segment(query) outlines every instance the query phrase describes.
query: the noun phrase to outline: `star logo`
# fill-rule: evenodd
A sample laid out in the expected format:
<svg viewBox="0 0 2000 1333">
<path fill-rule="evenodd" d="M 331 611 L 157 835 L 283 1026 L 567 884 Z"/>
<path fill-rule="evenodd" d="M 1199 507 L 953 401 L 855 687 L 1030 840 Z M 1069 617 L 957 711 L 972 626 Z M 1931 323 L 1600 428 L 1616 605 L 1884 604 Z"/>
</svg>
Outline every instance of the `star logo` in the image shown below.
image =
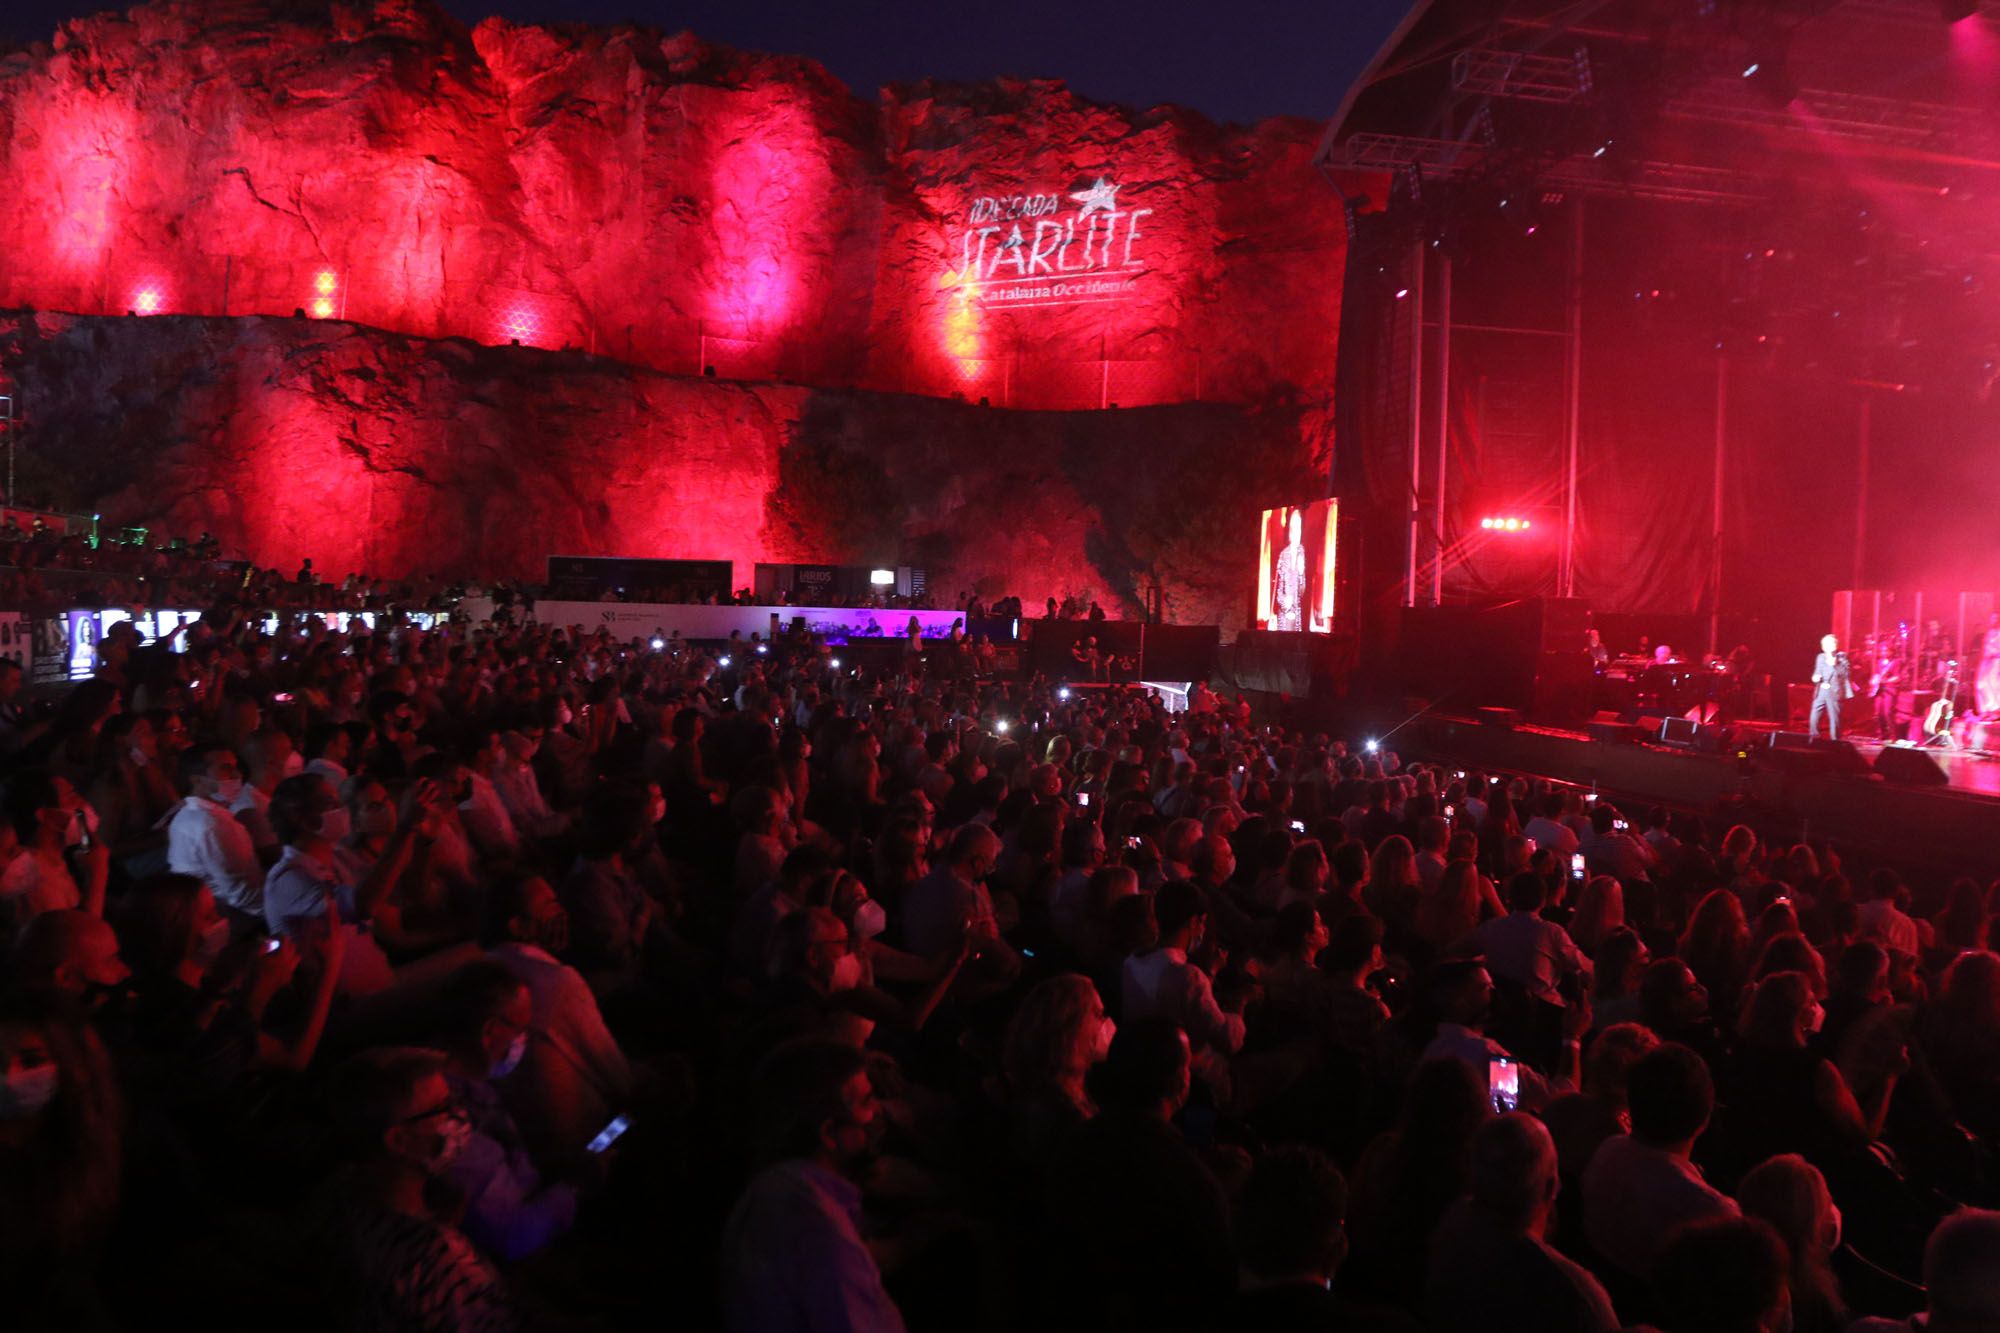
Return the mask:
<svg viewBox="0 0 2000 1333">
<path fill-rule="evenodd" d="M 1002 251 L 1020 248 L 1027 243 L 1019 226 L 1016 225 L 1009 236 L 1001 245 Z"/>
<path fill-rule="evenodd" d="M 1068 198 L 1082 205 L 1078 214 L 1079 221 L 1098 211 L 1116 212 L 1116 194 L 1119 188 L 1100 175 L 1090 189 L 1070 194 Z"/>
</svg>

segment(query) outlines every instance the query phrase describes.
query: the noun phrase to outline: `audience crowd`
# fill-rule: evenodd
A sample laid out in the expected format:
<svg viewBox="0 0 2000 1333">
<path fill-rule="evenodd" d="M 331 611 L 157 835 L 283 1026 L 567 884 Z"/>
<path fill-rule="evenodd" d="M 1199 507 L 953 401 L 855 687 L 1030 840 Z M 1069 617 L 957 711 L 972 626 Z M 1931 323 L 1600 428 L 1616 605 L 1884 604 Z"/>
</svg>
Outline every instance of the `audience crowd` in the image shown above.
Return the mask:
<svg viewBox="0 0 2000 1333">
<path fill-rule="evenodd" d="M 11 1328 L 264 1327 L 466 1330 L 662 1327 L 735 1330 L 1658 1329 L 1679 1333 L 2000 1328 L 2000 982 L 1988 887 L 1915 884 L 1821 846 L 1789 846 L 1538 780 L 1454 770 L 1263 724 L 1244 702 L 1206 695 L 1177 715 L 1144 689 L 929 677 L 916 656 L 885 675 L 853 671 L 808 637 L 729 657 L 532 624 L 336 632 L 311 617 L 278 630 L 224 603 L 189 630 L 184 653 L 108 638 L 98 673 L 32 724 L 15 706 L 20 671 L 1 662 L 0 1282 Z"/>
</svg>

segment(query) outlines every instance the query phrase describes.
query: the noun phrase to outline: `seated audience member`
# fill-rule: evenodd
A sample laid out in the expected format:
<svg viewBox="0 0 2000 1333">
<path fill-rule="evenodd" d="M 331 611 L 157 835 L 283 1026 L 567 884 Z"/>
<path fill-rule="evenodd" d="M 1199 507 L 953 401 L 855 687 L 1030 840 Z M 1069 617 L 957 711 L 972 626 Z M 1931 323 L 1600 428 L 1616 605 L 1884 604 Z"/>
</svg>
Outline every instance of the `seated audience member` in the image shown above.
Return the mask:
<svg viewBox="0 0 2000 1333">
<path fill-rule="evenodd" d="M 1641 937 L 1630 928 L 1620 927 L 1605 935 L 1593 956 L 1590 999 L 1593 1021 L 1599 1029 L 1620 1023 L 1639 1021 L 1641 1014 L 1641 984 L 1650 959 Z"/>
<path fill-rule="evenodd" d="M 1521 988 L 1531 1000 L 1559 1008 L 1566 1007 L 1563 988 L 1590 981 L 1591 964 L 1563 928 L 1539 916 L 1548 891 L 1542 878 L 1530 872 L 1514 876 L 1507 884 L 1507 914 L 1485 923 L 1473 935 L 1492 975 Z"/>
<path fill-rule="evenodd" d="M 1691 1222 L 1737 1217 L 1736 1203 L 1706 1183 L 1691 1159 L 1693 1145 L 1706 1129 L 1714 1109 L 1714 1089 L 1708 1069 L 1697 1053 L 1683 1046 L 1667 1042 L 1641 1056 L 1627 1071 L 1627 1097 L 1631 1131 L 1603 1141 L 1582 1174 L 1584 1228 L 1594 1250 L 1610 1265 L 1633 1278 L 1649 1279 L 1674 1230 Z"/>
<path fill-rule="evenodd" d="M 742 1333 L 779 1329 L 852 1333 L 896 1333 L 905 1326 L 861 1231 L 862 1192 L 855 1180 L 871 1146 L 871 1129 L 880 1110 L 864 1056 L 849 1046 L 804 1039 L 775 1049 L 757 1069 L 752 1108 L 756 1150 L 764 1165 L 732 1207 L 721 1238 L 721 1281 L 727 1326 Z"/>
<path fill-rule="evenodd" d="M 1431 1239 L 1424 1303 L 1429 1326 L 1440 1333 L 1456 1330 L 1480 1331 L 1570 1329 L 1608 1333 L 1621 1327 L 1608 1296 L 1593 1276 L 1546 1244 L 1561 1183 L 1556 1150 L 1547 1130 L 1533 1116 L 1518 1112 L 1487 1120 L 1472 1134 L 1466 1195 L 1447 1211 Z"/>
<path fill-rule="evenodd" d="M 1923 935 L 1918 923 L 1902 910 L 1899 902 L 1904 886 L 1896 874 L 1889 869 L 1876 869 L 1866 879 L 1865 900 L 1859 904 L 1859 922 L 1862 938 L 1874 940 L 1892 953 L 1914 958 L 1922 949 Z"/>
<path fill-rule="evenodd" d="M 1224 1193 L 1214 1174 L 1172 1125 L 1191 1089 L 1191 1056 L 1186 1036 L 1163 1018 L 1127 1019 L 1119 1026 L 1107 1058 L 1090 1082 L 1101 1111 L 1057 1152 L 1050 1174 L 1048 1215 L 1055 1230 L 1053 1250 L 1062 1269 L 1052 1277 L 1065 1298 L 1057 1304 L 1064 1328 L 1209 1329 L 1235 1286 Z"/>
<path fill-rule="evenodd" d="M 0 1003 L 0 1200 L 0 1283 L 4 1283 L 8 1327 L 22 1330 L 116 1326 L 99 1269 L 120 1212 L 127 1118 L 119 1085 L 104 1047 L 90 1027 L 60 1014 L 46 999 L 16 997 Z"/>
<path fill-rule="evenodd" d="M 1330 1047 L 1361 1058 L 1371 1053 L 1378 1032 L 1390 1018 L 1390 1010 L 1374 987 L 1374 980 L 1384 969 L 1382 924 L 1366 912 L 1340 917 L 1318 959 L 1327 981 L 1320 995 L 1323 1035 Z"/>
<path fill-rule="evenodd" d="M 1029 991 L 1008 1026 L 1003 1053 L 1015 1160 L 1039 1167 L 1045 1154 L 1097 1113 L 1085 1083 L 1089 1071 L 1106 1059 L 1117 1030 L 1088 977 L 1070 974 L 1048 978 Z"/>
<path fill-rule="evenodd" d="M 1582 1090 L 1556 1098 L 1539 1112 L 1555 1141 L 1564 1180 L 1577 1183 L 1598 1147 L 1607 1139 L 1629 1131 L 1628 1078 L 1632 1064 L 1660 1043 L 1652 1032 L 1638 1023 L 1620 1023 L 1600 1030 L 1593 1036 L 1583 1058 Z"/>
<path fill-rule="evenodd" d="M 1154 913 L 1159 929 L 1158 943 L 1151 951 L 1128 958 L 1123 969 L 1123 1015 L 1126 1022 L 1153 1017 L 1169 1019 L 1188 1034 L 1189 1043 L 1228 1055 L 1242 1049 L 1246 1029 L 1241 1013 L 1227 1012 L 1216 1000 L 1208 974 L 1189 957 L 1199 950 L 1209 921 L 1200 890 L 1192 881 L 1171 881 L 1154 894 Z"/>
<path fill-rule="evenodd" d="M 568 942 L 568 917 L 545 879 L 527 872 L 514 872 L 497 878 L 488 888 L 481 933 L 482 944 L 527 987 L 531 998 L 530 1042 L 518 1069 L 502 1084 L 501 1096 L 520 1126 L 535 1160 L 553 1167 L 571 1163 L 613 1116 L 631 1106 L 638 1085 L 634 1071 L 604 1022 L 595 997 L 580 973 L 556 958 Z"/>
<path fill-rule="evenodd" d="M 512 1329 L 519 1321 L 504 1281 L 471 1241 L 429 1202 L 432 1182 L 446 1178 L 473 1135 L 472 1124 L 448 1085 L 446 1057 L 435 1051 L 406 1047 L 373 1049 L 356 1056 L 341 1069 L 335 1085 L 333 1117 L 348 1169 L 341 1183 L 341 1205 L 335 1213 L 335 1253 L 342 1266 L 342 1294 L 352 1301 L 353 1327 L 380 1328 Z"/>
<path fill-rule="evenodd" d="M 1784 1242 L 1770 1225 L 1752 1217 L 1708 1218 L 1689 1223 L 1670 1237 L 1660 1257 L 1653 1284 L 1663 1310 L 1662 1333 L 1784 1333 L 1789 1327 L 1788 1258 Z"/>
<path fill-rule="evenodd" d="M 1864 1318 L 1851 1325 L 1848 1333 L 1991 1333 L 2000 1327 L 2000 1212 L 1963 1206 L 1936 1225 L 1925 1246 L 1922 1267 L 1927 1312 L 1907 1320 Z"/>
<path fill-rule="evenodd" d="M 81 882 L 71 873 L 68 851 L 85 818 L 85 808 L 68 779 L 32 770 L 15 774 L 7 781 L 6 804 L 20 850 L 0 873 L 0 932 L 11 938 L 34 916 L 47 911 L 78 909 L 102 916 L 109 871 L 109 854 L 101 840 L 77 856 L 77 868 L 82 874 Z"/>
<path fill-rule="evenodd" d="M 1333 1162 L 1316 1149 L 1288 1145 L 1259 1154 L 1235 1209 L 1235 1233 L 1240 1275 L 1238 1293 L 1218 1326 L 1249 1333 L 1307 1333 L 1312 1330 L 1363 1329 L 1386 1333 L 1418 1327 L 1392 1310 L 1358 1306 L 1332 1286 L 1348 1251 L 1344 1222 L 1347 1186 Z"/>
<path fill-rule="evenodd" d="M 1850 1317 L 1831 1259 L 1841 1240 L 1841 1216 L 1819 1171 L 1799 1156 L 1789 1154 L 1770 1158 L 1744 1176 L 1736 1194 L 1744 1216 L 1767 1222 L 1785 1243 L 1789 1259 L 1788 1282 L 1792 1333 L 1844 1333 Z"/>
<path fill-rule="evenodd" d="M 594 790 L 584 804 L 578 837 L 578 856 L 558 892 L 570 923 L 569 947 L 565 957 L 602 991 L 637 981 L 659 918 L 657 908 L 638 881 L 633 869 L 654 836 L 647 820 L 647 797 L 640 788 L 607 784 Z"/>
<path fill-rule="evenodd" d="M 447 1060 L 446 1081 L 470 1123 L 471 1132 L 464 1147 L 445 1175 L 464 1199 L 463 1231 L 483 1249 L 508 1263 L 524 1259 L 567 1232 L 575 1220 L 579 1195 L 573 1186 L 543 1179 L 494 1084 L 509 1077 L 526 1057 L 534 1014 L 530 991 L 502 962 L 484 960 L 466 965 L 448 981 L 439 999 L 438 1036 Z"/>
<path fill-rule="evenodd" d="M 1458 1060 L 1425 1060 L 1411 1078 L 1398 1122 L 1369 1143 L 1356 1164 L 1349 1221 L 1354 1260 L 1344 1279 L 1349 1289 L 1362 1297 L 1416 1309 L 1420 1301 L 1429 1238 L 1446 1209 L 1465 1191 L 1468 1145 L 1473 1131 L 1492 1110 L 1484 1079 Z"/>
<path fill-rule="evenodd" d="M 1588 1016 L 1585 1006 L 1572 1006 L 1567 1013 L 1561 1065 L 1551 1076 L 1519 1062 L 1507 1049 L 1486 1035 L 1485 1026 L 1492 1013 L 1494 990 L 1486 965 L 1476 960 L 1445 963 L 1435 969 L 1429 985 L 1439 1021 L 1436 1035 L 1424 1050 L 1423 1060 L 1450 1058 L 1462 1062 L 1484 1080 L 1494 1059 L 1515 1060 L 1521 1107 L 1536 1110 L 1556 1096 L 1575 1087 L 1579 1056 L 1578 1035 Z"/>
<path fill-rule="evenodd" d="M 14 944 L 10 975 L 13 986 L 24 993 L 56 999 L 85 1014 L 127 986 L 132 972 L 120 956 L 118 939 L 111 926 L 100 917 L 78 909 L 45 912 L 31 919 Z"/>
<path fill-rule="evenodd" d="M 194 747 L 183 753 L 181 775 L 187 794 L 168 825 L 168 870 L 197 877 L 210 886 L 218 901 L 230 910 L 252 917 L 264 917 L 265 865 L 258 859 L 250 831 L 231 813 L 230 807 L 240 799 L 244 783 L 236 754 L 222 747 Z"/>
</svg>

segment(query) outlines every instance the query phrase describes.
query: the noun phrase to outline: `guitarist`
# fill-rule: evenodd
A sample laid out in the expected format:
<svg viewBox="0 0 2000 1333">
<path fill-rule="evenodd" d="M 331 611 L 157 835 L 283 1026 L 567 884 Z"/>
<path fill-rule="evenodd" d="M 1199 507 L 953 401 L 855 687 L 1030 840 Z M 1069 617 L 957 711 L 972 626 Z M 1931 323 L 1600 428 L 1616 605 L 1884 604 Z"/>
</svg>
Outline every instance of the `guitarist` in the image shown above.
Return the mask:
<svg viewBox="0 0 2000 1333">
<path fill-rule="evenodd" d="M 1839 736 L 1839 723 L 1842 703 L 1855 695 L 1847 654 L 1838 651 L 1838 637 L 1828 633 L 1820 641 L 1821 650 L 1816 659 L 1812 679 L 1815 691 L 1809 715 L 1808 735 L 1817 738 L 1821 716 L 1827 719 L 1829 738 L 1837 740 Z"/>
<path fill-rule="evenodd" d="M 1878 735 L 1886 741 L 1896 735 L 1899 708 L 1903 697 L 1904 661 L 1898 645 L 1886 636 L 1878 648 L 1876 667 L 1870 682 L 1870 693 L 1873 699 Z"/>
</svg>

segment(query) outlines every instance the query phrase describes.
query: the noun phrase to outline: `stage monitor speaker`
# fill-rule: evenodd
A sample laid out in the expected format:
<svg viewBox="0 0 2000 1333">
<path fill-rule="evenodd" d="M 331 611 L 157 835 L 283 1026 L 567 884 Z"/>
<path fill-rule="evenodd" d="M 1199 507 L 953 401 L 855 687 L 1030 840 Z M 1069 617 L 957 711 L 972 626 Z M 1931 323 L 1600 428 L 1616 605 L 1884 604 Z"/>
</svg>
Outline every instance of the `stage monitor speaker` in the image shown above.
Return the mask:
<svg viewBox="0 0 2000 1333">
<path fill-rule="evenodd" d="M 1657 737 L 1662 744 L 1704 753 L 1721 753 L 1731 739 L 1730 729 L 1724 727 L 1683 718 L 1669 718 L 1663 720 Z"/>
<path fill-rule="evenodd" d="M 1949 777 L 1931 754 L 1919 749 L 1891 746 L 1880 750 L 1873 764 L 1874 771 L 1890 782 L 1915 786 L 1942 787 L 1949 785 Z"/>
<path fill-rule="evenodd" d="M 1636 744 L 1643 738 L 1638 726 L 1618 720 L 1617 713 L 1601 712 L 1586 724 L 1586 732 L 1593 740 L 1609 744 Z"/>
<path fill-rule="evenodd" d="M 1767 757 L 1769 766 L 1784 771 L 1802 773 L 1814 772 L 1865 777 L 1872 772 L 1867 762 L 1850 742 L 1810 738 L 1806 733 L 1778 731 L 1772 733 Z"/>
<path fill-rule="evenodd" d="M 1522 712 L 1518 709 L 1507 707 L 1481 706 L 1475 711 L 1479 725 L 1511 730 L 1518 726 L 1522 719 Z"/>
</svg>

